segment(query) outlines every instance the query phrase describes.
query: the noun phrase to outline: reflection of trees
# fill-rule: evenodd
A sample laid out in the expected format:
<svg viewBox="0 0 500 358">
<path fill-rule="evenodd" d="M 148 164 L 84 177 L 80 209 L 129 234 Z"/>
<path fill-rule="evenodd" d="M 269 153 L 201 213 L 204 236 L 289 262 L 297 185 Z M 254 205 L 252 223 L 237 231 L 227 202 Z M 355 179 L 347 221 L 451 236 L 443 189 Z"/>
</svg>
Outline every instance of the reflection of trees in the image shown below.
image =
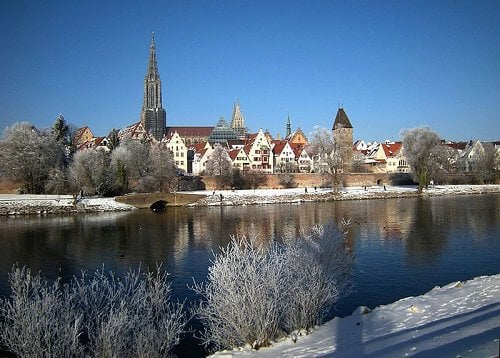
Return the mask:
<svg viewBox="0 0 500 358">
<path fill-rule="evenodd" d="M 437 207 L 433 205 L 432 200 L 424 198 L 415 199 L 414 219 L 412 228 L 406 238 L 406 248 L 408 260 L 412 263 L 424 263 L 436 260 L 447 244 L 447 234 L 449 227 L 449 220 L 439 220 Z M 440 215 L 444 214 L 441 211 Z"/>
<path fill-rule="evenodd" d="M 164 262 L 172 274 L 179 275 L 194 271 L 190 266 L 197 265 L 197 273 L 207 268 L 212 249 L 217 252 L 220 246 L 226 246 L 231 235 L 243 235 L 258 234 L 261 241 L 297 236 L 303 229 L 332 220 L 337 224 L 343 218 L 353 220 L 348 232 L 348 246 L 362 250 L 365 243 L 380 246 L 383 251 L 385 243 L 400 245 L 404 244 L 408 261 L 413 264 L 420 264 L 436 260 L 448 244 L 459 236 L 480 241 L 491 229 L 498 226 L 498 215 L 500 208 L 500 195 L 447 198 L 417 198 L 275 205 L 258 205 L 242 207 L 171 208 L 162 214 L 154 214 L 148 210 L 123 213 L 108 213 L 37 217 L 0 218 L 0 293 L 7 287 L 7 274 L 15 263 L 28 266 L 35 272 L 41 270 L 43 275 L 52 278 L 57 276 L 70 277 L 78 274 L 82 268 L 93 270 L 104 267 L 120 272 L 124 272 L 139 265 L 152 268 L 158 263 Z"/>
</svg>

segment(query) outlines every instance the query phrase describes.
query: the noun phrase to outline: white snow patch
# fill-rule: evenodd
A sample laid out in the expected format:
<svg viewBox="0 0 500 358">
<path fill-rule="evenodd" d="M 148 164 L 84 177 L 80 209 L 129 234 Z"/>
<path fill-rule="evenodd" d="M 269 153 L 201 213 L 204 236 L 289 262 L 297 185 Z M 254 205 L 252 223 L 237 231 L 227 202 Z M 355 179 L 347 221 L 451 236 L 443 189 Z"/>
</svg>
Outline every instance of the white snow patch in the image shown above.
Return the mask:
<svg viewBox="0 0 500 358">
<path fill-rule="evenodd" d="M 363 308 L 359 308 L 350 316 L 342 318 L 337 317 L 323 325 L 307 336 L 290 337 L 279 342 L 268 348 L 263 348 L 257 351 L 246 348 L 218 352 L 213 356 L 220 357 L 247 356 L 270 357 L 317 357 L 321 356 L 344 357 L 398 357 L 419 355 L 425 357 L 498 357 L 500 329 L 500 273 L 492 276 L 484 276 L 462 283 L 454 283 L 441 287 L 437 287 L 422 296 L 406 298 L 385 306 L 381 306 L 368 313 Z"/>
</svg>

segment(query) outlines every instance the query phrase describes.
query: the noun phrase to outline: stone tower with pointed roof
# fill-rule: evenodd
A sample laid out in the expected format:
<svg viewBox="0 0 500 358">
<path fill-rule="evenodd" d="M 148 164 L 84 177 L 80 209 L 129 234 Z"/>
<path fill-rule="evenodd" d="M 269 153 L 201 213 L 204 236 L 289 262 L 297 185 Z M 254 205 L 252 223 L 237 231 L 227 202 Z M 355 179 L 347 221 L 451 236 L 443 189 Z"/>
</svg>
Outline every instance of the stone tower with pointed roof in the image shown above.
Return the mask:
<svg viewBox="0 0 500 358">
<path fill-rule="evenodd" d="M 231 121 L 230 126 L 234 133 L 236 133 L 239 138 L 244 138 L 247 133 L 247 130 L 244 124 L 244 118 L 241 112 L 239 101 L 238 101 L 234 104 L 232 117 Z"/>
<path fill-rule="evenodd" d="M 353 127 L 347 115 L 342 107 L 339 107 L 333 125 L 333 136 L 335 140 L 338 144 L 343 164 L 343 170 L 344 172 L 348 171 L 353 161 Z"/>
<path fill-rule="evenodd" d="M 166 125 L 166 113 L 162 106 L 162 97 L 161 82 L 157 66 L 154 34 L 152 34 L 151 40 L 149 61 L 146 75 L 144 81 L 144 96 L 141 114 L 141 122 L 147 132 L 157 140 L 161 140 L 165 133 Z"/>
</svg>

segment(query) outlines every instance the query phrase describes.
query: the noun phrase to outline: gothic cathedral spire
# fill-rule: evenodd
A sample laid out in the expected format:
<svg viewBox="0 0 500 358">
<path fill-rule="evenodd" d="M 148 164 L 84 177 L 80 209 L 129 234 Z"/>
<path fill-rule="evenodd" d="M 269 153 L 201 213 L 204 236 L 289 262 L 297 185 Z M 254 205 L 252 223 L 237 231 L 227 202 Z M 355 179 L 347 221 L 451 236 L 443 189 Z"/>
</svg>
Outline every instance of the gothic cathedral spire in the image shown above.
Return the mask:
<svg viewBox="0 0 500 358">
<path fill-rule="evenodd" d="M 232 118 L 230 125 L 231 129 L 238 135 L 238 137 L 242 138 L 246 135 L 247 131 L 247 130 L 244 124 L 244 117 L 241 112 L 239 100 L 234 104 Z"/>
<path fill-rule="evenodd" d="M 151 38 L 150 52 L 148 66 L 144 81 L 144 96 L 141 117 L 141 121 L 147 132 L 151 134 L 157 140 L 161 140 L 161 139 L 165 133 L 166 121 L 166 115 L 165 111 L 162 107 L 162 101 L 161 82 L 157 65 L 155 43 L 154 32 Z"/>
</svg>

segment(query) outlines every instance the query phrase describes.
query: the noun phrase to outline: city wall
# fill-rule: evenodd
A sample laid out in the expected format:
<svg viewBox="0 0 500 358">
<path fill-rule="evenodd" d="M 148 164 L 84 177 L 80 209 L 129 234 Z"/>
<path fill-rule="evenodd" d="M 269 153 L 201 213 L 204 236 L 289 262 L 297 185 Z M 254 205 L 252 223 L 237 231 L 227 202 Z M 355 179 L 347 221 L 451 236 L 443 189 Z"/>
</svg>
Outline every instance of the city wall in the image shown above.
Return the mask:
<svg viewBox="0 0 500 358">
<path fill-rule="evenodd" d="M 352 173 L 348 174 L 341 174 L 342 186 L 367 186 L 386 185 L 390 183 L 389 174 L 385 173 Z M 328 177 L 317 174 L 294 173 L 293 175 L 295 180 L 295 187 L 311 188 L 316 187 L 331 187 Z M 268 174 L 266 183 L 258 187 L 261 188 L 267 188 L 271 189 L 284 187 L 279 182 L 279 174 Z M 205 185 L 207 190 L 215 190 L 217 187 L 214 178 L 208 177 L 203 177 L 202 180 Z"/>
</svg>

